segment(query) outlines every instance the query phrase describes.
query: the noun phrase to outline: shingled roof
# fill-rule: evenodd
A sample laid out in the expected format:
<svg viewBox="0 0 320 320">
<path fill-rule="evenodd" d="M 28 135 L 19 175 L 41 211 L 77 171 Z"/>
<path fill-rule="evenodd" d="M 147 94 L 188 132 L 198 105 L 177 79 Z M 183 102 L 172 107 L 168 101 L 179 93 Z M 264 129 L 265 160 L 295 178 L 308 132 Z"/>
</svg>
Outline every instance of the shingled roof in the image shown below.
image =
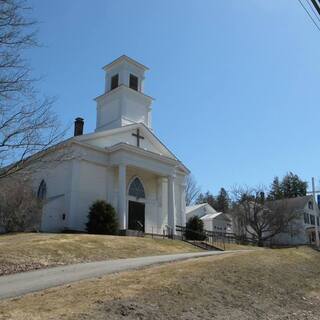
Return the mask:
<svg viewBox="0 0 320 320">
<path fill-rule="evenodd" d="M 306 205 L 309 201 L 313 199 L 313 196 L 311 195 L 307 195 L 309 196 L 304 196 L 292 198 L 288 198 L 279 200 L 271 201 L 266 202 L 267 207 L 269 204 L 270 206 L 277 205 L 277 206 L 282 205 L 287 209 L 285 210 L 300 210 L 304 209 Z"/>
</svg>

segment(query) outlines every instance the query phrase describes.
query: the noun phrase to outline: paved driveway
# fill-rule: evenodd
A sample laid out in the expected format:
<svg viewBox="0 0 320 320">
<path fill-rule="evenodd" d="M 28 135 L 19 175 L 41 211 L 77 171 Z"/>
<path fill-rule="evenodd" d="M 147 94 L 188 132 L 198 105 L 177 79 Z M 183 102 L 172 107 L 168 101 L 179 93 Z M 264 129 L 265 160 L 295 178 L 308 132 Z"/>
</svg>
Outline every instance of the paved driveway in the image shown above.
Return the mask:
<svg viewBox="0 0 320 320">
<path fill-rule="evenodd" d="M 0 277 L 0 299 L 15 297 L 20 296 L 24 294 L 62 285 L 77 281 L 96 277 L 108 274 L 122 271 L 135 269 L 156 264 L 176 261 L 215 255 L 227 254 L 234 251 L 222 252 L 224 251 L 205 251 L 207 252 L 174 254 L 168 255 L 153 256 L 125 259 L 112 260 L 86 263 L 55 267 L 34 271 L 27 272 Z"/>
</svg>

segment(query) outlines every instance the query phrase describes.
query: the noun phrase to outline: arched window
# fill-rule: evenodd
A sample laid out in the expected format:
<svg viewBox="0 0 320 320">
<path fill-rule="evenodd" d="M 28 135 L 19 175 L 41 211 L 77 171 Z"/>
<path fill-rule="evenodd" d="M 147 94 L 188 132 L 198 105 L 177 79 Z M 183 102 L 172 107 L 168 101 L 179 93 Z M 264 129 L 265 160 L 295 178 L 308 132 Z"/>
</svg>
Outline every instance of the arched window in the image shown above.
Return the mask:
<svg viewBox="0 0 320 320">
<path fill-rule="evenodd" d="M 145 192 L 142 184 L 139 178 L 136 177 L 131 183 L 129 189 L 129 193 L 128 191 L 129 196 L 132 196 L 137 198 L 138 199 L 145 198 Z"/>
<path fill-rule="evenodd" d="M 46 182 L 43 180 L 42 180 L 39 186 L 37 194 L 38 199 L 42 200 L 46 199 L 47 189 Z"/>
</svg>

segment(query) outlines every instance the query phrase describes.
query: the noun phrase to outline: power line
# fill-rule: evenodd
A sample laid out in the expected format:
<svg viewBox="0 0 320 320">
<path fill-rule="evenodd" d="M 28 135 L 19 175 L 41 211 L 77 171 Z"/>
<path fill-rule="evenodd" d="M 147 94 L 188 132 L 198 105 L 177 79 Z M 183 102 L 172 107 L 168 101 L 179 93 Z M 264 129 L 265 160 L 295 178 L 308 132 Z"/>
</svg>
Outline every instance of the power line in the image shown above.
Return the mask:
<svg viewBox="0 0 320 320">
<path fill-rule="evenodd" d="M 318 30 L 320 31 L 320 27 L 319 26 L 310 13 L 310 12 L 302 2 L 301 0 L 298 0 L 301 5 L 308 15 L 309 17 L 315 25 Z M 315 11 L 313 5 L 310 4 L 309 0 L 305 0 L 308 4 L 314 14 L 317 18 L 317 19 L 320 23 L 320 18 L 319 18 L 317 13 Z M 314 0 L 312 0 L 311 1 L 314 5 Z M 318 8 L 317 9 L 318 11 Z"/>
<path fill-rule="evenodd" d="M 318 0 L 311 0 L 311 1 L 313 5 L 317 11 L 320 16 L 320 6 Z"/>
<path fill-rule="evenodd" d="M 303 9 L 305 10 L 309 17 L 312 21 L 318 30 L 319 32 L 320 30 L 320 28 L 316 22 L 313 18 L 312 16 L 305 6 L 302 2 L 301 0 L 298 0 Z"/>
<path fill-rule="evenodd" d="M 320 23 L 320 19 L 319 14 L 315 11 L 315 7 L 309 2 L 312 1 L 310 2 L 314 3 L 312 2 L 316 0 L 312 0 L 308 1 L 310 0 L 306 0 L 306 1 L 316 17 L 317 17 L 317 19 Z"/>
</svg>

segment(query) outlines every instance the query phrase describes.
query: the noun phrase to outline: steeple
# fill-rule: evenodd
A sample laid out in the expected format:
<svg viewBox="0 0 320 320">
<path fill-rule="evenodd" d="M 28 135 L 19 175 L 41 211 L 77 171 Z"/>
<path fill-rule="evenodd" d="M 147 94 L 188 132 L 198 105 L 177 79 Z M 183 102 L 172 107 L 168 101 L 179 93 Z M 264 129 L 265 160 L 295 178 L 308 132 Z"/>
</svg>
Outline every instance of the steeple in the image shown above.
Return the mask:
<svg viewBox="0 0 320 320">
<path fill-rule="evenodd" d="M 104 67 L 105 75 L 105 93 L 95 99 L 97 103 L 97 114 L 96 131 L 112 129 L 135 123 L 143 123 L 151 129 L 151 110 L 152 98 L 143 93 L 144 90 L 143 85 L 145 77 L 144 75 L 148 68 L 136 61 L 124 55 Z"/>
</svg>

